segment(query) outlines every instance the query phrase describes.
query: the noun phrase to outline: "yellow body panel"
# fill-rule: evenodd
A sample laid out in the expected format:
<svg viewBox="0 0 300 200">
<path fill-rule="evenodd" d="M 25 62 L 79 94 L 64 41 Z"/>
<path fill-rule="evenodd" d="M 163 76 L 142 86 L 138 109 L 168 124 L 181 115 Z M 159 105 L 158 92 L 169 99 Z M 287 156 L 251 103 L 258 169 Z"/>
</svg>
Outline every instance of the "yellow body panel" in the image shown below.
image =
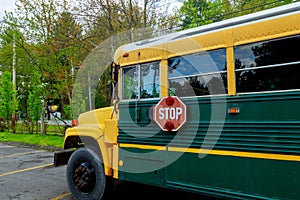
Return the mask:
<svg viewBox="0 0 300 200">
<path fill-rule="evenodd" d="M 105 121 L 104 119 L 105 128 L 105 132 L 110 134 L 105 134 L 104 141 L 107 143 L 117 144 L 118 128 L 117 121 L 113 119 L 106 119 Z"/>
<path fill-rule="evenodd" d="M 111 119 L 113 116 L 113 107 L 103 108 L 94 110 L 81 114 L 78 119 L 79 123 L 77 127 L 69 128 L 66 130 L 65 137 L 65 143 L 67 138 L 75 136 L 82 137 L 87 137 L 92 138 L 96 141 L 101 152 L 104 165 L 105 174 L 108 176 L 113 176 L 113 159 L 118 159 L 117 151 L 113 151 L 114 146 L 116 143 L 117 134 L 118 134 L 117 122 L 115 119 Z"/>
<path fill-rule="evenodd" d="M 282 37 L 292 35 L 299 34 L 300 32 L 300 25 L 299 21 L 300 17 L 300 14 L 294 14 L 296 15 L 292 15 L 274 19 L 271 20 L 267 20 L 256 23 L 249 24 L 242 26 L 236 27 L 233 31 L 234 45 L 238 45 L 256 42 L 266 40 Z"/>
<path fill-rule="evenodd" d="M 163 59 L 164 51 L 164 50 L 163 46 L 159 45 L 157 46 L 153 46 L 148 48 L 138 49 L 140 50 L 135 50 L 128 52 L 124 51 L 121 47 L 116 51 L 115 56 L 115 62 L 119 64 L 120 63 L 122 63 L 121 67 L 122 66 L 135 65 L 135 64 L 148 62 L 155 61 Z M 128 53 L 128 56 L 126 57 L 122 56 L 125 54 L 123 53 Z"/>
<path fill-rule="evenodd" d="M 234 55 L 234 51 L 233 47 L 228 47 L 227 50 L 227 74 L 228 80 L 227 78 L 228 90 L 228 95 L 235 95 L 236 93 L 235 76 Z"/>
<path fill-rule="evenodd" d="M 113 111 L 113 107 L 107 107 L 105 108 L 97 109 L 86 112 L 80 115 L 78 119 L 78 125 L 81 126 L 100 126 L 104 125 L 104 121 L 107 119 L 111 119 L 112 117 Z"/>
<path fill-rule="evenodd" d="M 230 45 L 231 45 L 230 38 L 231 34 L 230 30 L 223 30 L 223 31 L 208 33 L 203 34 L 176 41 L 171 42 L 167 44 L 167 58 L 176 56 L 189 54 L 198 52 L 202 52 L 221 48 L 224 48 Z"/>
<path fill-rule="evenodd" d="M 162 60 L 160 66 L 160 78 L 161 82 L 160 87 L 161 94 L 161 98 L 168 96 L 168 81 L 165 77 L 169 76 L 168 75 L 168 65 L 167 60 Z"/>
</svg>

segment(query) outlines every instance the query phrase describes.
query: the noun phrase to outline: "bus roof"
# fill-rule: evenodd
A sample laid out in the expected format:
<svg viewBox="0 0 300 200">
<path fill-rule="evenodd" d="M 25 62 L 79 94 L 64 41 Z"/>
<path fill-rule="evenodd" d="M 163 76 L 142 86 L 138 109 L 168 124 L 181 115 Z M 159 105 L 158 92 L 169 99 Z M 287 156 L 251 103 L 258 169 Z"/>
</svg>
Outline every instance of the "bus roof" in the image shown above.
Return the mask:
<svg viewBox="0 0 300 200">
<path fill-rule="evenodd" d="M 122 56 L 124 52 L 128 53 L 132 51 L 135 51 L 139 49 L 148 48 L 154 46 L 158 46 L 170 42 L 199 35 L 210 32 L 222 30 L 247 24 L 248 23 L 252 23 L 264 20 L 267 20 L 271 18 L 277 18 L 282 16 L 296 13 L 300 13 L 300 2 L 293 3 L 277 7 L 270 9 L 257 12 L 238 17 L 233 18 L 205 25 L 198 27 L 180 31 L 153 38 L 127 44 L 120 46 L 117 50 L 115 54 L 115 60 Z"/>
</svg>

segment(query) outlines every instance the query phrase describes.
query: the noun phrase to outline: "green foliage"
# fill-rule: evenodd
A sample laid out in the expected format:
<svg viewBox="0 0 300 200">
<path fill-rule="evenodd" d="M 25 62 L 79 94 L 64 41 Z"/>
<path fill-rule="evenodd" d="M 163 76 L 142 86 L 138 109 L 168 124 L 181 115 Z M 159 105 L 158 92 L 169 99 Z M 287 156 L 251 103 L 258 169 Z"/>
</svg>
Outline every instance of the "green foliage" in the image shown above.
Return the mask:
<svg viewBox="0 0 300 200">
<path fill-rule="evenodd" d="M 279 6 L 294 2 L 293 0 L 282 0 L 278 1 L 270 0 L 237 0 L 233 1 L 227 0 L 188 0 L 184 1 L 183 5 L 180 9 L 179 16 L 180 16 L 181 26 L 182 29 L 186 29 L 196 27 L 230 18 L 252 13 L 263 10 L 268 9 Z"/>
<path fill-rule="evenodd" d="M 143 5 L 136 1 L 107 1 L 89 0 L 79 3 L 75 1 L 71 3 L 65 0 L 16 0 L 16 9 L 14 13 L 7 13 L 0 23 L 0 59 L 1 71 L 11 71 L 11 65 L 13 58 L 13 38 L 15 38 L 17 59 L 16 62 L 18 99 L 20 100 L 20 110 L 24 119 L 37 121 L 39 119 L 43 120 L 44 113 L 47 105 L 58 104 L 61 110 L 63 118 L 72 118 L 87 110 L 87 90 L 85 89 L 77 93 L 75 88 L 87 88 L 82 86 L 73 85 L 76 79 L 78 65 L 81 66 L 88 54 L 99 44 L 112 35 L 125 31 L 143 27 L 156 26 L 157 21 L 164 23 L 170 28 L 172 23 L 175 19 L 156 13 L 155 1 L 145 1 Z M 95 107 L 101 107 L 110 105 L 110 74 L 105 72 L 98 83 L 92 86 L 98 86 L 96 92 L 92 90 L 92 95 L 95 96 Z M 111 53 L 119 46 L 112 44 L 107 52 Z M 128 39 L 123 43 L 132 41 L 131 34 Z M 107 56 L 108 60 L 112 61 L 112 56 Z M 83 85 L 88 83 L 84 82 Z"/>
<path fill-rule="evenodd" d="M 87 98 L 83 98 L 83 92 L 84 88 L 82 87 L 81 87 L 80 83 L 75 83 L 73 92 L 71 105 L 72 107 L 72 114 L 73 118 L 78 118 L 78 116 L 82 113 L 86 111 L 87 102 L 86 104 Z"/>
<path fill-rule="evenodd" d="M 44 87 L 41 81 L 41 73 L 38 72 L 38 70 L 33 70 L 31 78 L 31 90 L 29 91 L 28 98 L 28 113 L 29 119 L 35 122 L 36 123 L 36 127 L 37 129 L 38 128 L 37 123 L 38 125 L 38 120 L 41 119 L 41 114 L 43 107 L 44 106 L 42 101 L 44 100 L 45 94 L 46 92 Z M 36 129 L 36 133 L 37 132 L 39 131 Z M 44 124 L 43 122 L 40 123 Z"/>
<path fill-rule="evenodd" d="M 16 10 L 15 15 L 7 14 L 1 24 L 2 27 L 0 37 L 1 50 L 0 54 L 4 54 L 0 59 L 0 64 L 5 68 L 9 68 L 12 61 L 12 41 L 13 35 L 16 35 L 17 51 L 17 75 L 18 83 L 18 92 L 20 97 L 22 113 L 26 113 L 28 117 L 34 120 L 40 119 L 46 109 L 48 103 L 59 101 L 62 106 L 62 113 L 64 106 L 70 104 L 72 86 L 76 73 L 73 69 L 81 63 L 88 51 L 84 46 L 82 40 L 82 28 L 80 24 L 76 22 L 72 14 L 69 12 L 61 0 L 23 0 L 16 2 Z M 2 58 L 10 58 L 5 60 Z"/>
<path fill-rule="evenodd" d="M 182 7 L 180 8 L 180 12 L 182 15 L 182 26 L 184 29 L 196 27 L 201 25 L 205 19 L 204 13 L 207 9 L 208 11 L 208 5 L 205 0 L 189 0 L 184 2 Z"/>
<path fill-rule="evenodd" d="M 110 92 L 111 94 L 110 87 L 111 80 L 110 73 L 110 69 L 108 66 L 104 72 L 101 77 L 98 83 L 96 92 L 95 97 L 95 108 L 99 108 L 106 107 L 111 105 L 111 97 Z"/>
<path fill-rule="evenodd" d="M 7 120 L 11 119 L 12 114 L 17 110 L 18 104 L 17 99 L 15 99 L 16 93 L 13 88 L 12 77 L 11 73 L 7 71 L 3 72 L 3 73 L 1 77 L 0 94 L 0 100 L 1 98 L 0 105 L 0 116 Z"/>
<path fill-rule="evenodd" d="M 196 27 L 215 22 L 220 21 L 226 18 L 225 13 L 229 13 L 232 12 L 232 5 L 230 1 L 228 0 L 208 0 L 210 1 L 204 0 L 187 0 L 189 1 L 185 1 L 183 5 L 180 9 L 180 15 L 182 23 L 181 26 L 184 30 L 185 29 Z"/>
<path fill-rule="evenodd" d="M 41 102 L 43 98 L 45 92 L 41 82 L 41 75 L 38 71 L 34 70 L 31 78 L 32 82 L 31 81 L 32 87 L 33 88 L 29 91 L 28 100 L 28 114 L 31 120 L 38 121 L 40 118 L 40 114 L 42 109 L 42 105 Z"/>
<path fill-rule="evenodd" d="M 290 3 L 295 2 L 292 0 L 281 0 L 277 1 L 271 0 L 238 0 L 240 1 L 236 1 L 234 5 L 234 10 L 236 14 L 233 16 L 241 16 L 243 15 L 252 13 L 276 7 Z"/>
<path fill-rule="evenodd" d="M 63 108 L 65 112 L 65 118 L 68 119 L 73 119 L 72 106 L 70 105 L 64 105 L 64 108 Z"/>
</svg>

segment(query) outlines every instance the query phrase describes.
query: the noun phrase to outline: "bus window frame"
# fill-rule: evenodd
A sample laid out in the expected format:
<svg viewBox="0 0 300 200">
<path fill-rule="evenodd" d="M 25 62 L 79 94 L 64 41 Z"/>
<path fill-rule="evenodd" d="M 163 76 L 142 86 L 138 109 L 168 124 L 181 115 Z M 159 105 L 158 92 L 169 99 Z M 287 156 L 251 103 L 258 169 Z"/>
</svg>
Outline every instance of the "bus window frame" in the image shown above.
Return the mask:
<svg viewBox="0 0 300 200">
<path fill-rule="evenodd" d="M 123 102 L 142 101 L 144 101 L 160 99 L 161 94 L 161 90 L 160 88 L 159 90 L 159 95 L 158 97 L 146 98 L 141 98 L 141 69 L 142 65 L 153 63 L 157 63 L 158 65 L 158 69 L 159 73 L 158 77 L 159 81 L 158 80 L 159 85 L 159 89 L 161 84 L 161 75 L 160 77 L 161 69 L 161 60 L 156 60 L 154 61 L 146 62 L 142 63 L 134 64 L 120 67 L 121 71 L 120 92 L 120 100 Z M 124 78 L 123 80 L 124 74 L 124 69 L 128 67 L 134 67 L 135 65 L 138 69 L 138 75 L 137 94 L 137 98 L 134 98 L 124 99 Z"/>
<path fill-rule="evenodd" d="M 226 68 L 227 70 L 217 71 L 213 71 L 209 72 L 192 74 L 188 75 L 184 75 L 175 77 L 169 77 L 169 63 L 168 65 L 168 78 L 167 76 L 168 82 L 168 93 L 170 96 L 170 92 L 171 90 L 169 86 L 170 84 L 170 80 L 184 79 L 192 77 L 199 77 L 212 76 L 217 74 L 221 74 L 225 73 L 226 75 L 226 83 L 228 82 L 228 66 L 226 66 Z M 224 90 L 225 88 L 224 94 L 213 94 L 201 95 L 183 96 L 179 97 L 181 98 L 206 97 L 225 96 L 229 95 L 228 94 L 228 84 L 227 86 L 227 90 L 224 84 Z M 224 51 L 225 61 L 224 63 L 228 65 L 226 60 L 227 56 L 227 51 L 225 47 L 224 48 L 220 48 L 212 49 L 208 51 L 206 53 L 208 52 L 208 53 L 216 51 Z M 205 53 L 200 51 L 201 52 L 196 52 L 188 54 L 185 54 L 168 58 L 169 59 L 173 58 L 180 57 L 195 55 L 205 55 Z M 218 69 L 217 66 L 216 68 Z M 176 92 L 175 93 L 176 95 Z"/>
<path fill-rule="evenodd" d="M 237 77 L 238 79 L 237 73 L 245 71 L 257 70 L 264 69 L 270 69 L 280 67 L 296 65 L 300 65 L 300 58 L 299 61 L 286 62 L 282 62 L 274 64 L 260 66 L 254 67 L 247 67 L 239 69 L 236 69 L 236 62 L 234 65 L 235 80 L 236 90 L 236 94 L 238 95 L 251 94 L 261 94 L 280 93 L 285 92 L 300 91 L 300 86 L 299 88 L 289 89 L 270 90 L 254 91 L 250 91 L 238 92 L 238 82 Z M 255 44 L 269 43 L 271 42 L 289 39 L 292 38 L 300 37 L 300 34 L 295 34 L 297 35 L 292 35 L 275 38 L 264 40 L 257 41 L 252 43 L 248 43 L 234 46 L 234 60 L 236 60 L 237 59 L 236 54 L 236 48 L 242 47 L 244 46 L 251 45 L 255 46 Z"/>
</svg>

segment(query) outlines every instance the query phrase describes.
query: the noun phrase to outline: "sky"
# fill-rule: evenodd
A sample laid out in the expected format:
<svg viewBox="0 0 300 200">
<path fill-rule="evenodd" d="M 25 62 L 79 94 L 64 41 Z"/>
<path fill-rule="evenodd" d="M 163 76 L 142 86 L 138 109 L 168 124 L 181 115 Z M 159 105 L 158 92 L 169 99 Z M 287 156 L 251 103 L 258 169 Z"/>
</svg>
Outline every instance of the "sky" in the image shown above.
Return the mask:
<svg viewBox="0 0 300 200">
<path fill-rule="evenodd" d="M 5 10 L 8 11 L 13 11 L 14 9 L 14 4 L 15 0 L 0 0 L 0 19 L 2 19 L 5 14 Z"/>
<path fill-rule="evenodd" d="M 174 10 L 172 9 L 179 9 L 177 8 L 181 7 L 182 3 L 177 0 L 160 0 L 158 4 L 161 10 L 161 11 L 165 12 L 166 9 L 168 13 L 168 14 L 172 14 Z"/>
</svg>

